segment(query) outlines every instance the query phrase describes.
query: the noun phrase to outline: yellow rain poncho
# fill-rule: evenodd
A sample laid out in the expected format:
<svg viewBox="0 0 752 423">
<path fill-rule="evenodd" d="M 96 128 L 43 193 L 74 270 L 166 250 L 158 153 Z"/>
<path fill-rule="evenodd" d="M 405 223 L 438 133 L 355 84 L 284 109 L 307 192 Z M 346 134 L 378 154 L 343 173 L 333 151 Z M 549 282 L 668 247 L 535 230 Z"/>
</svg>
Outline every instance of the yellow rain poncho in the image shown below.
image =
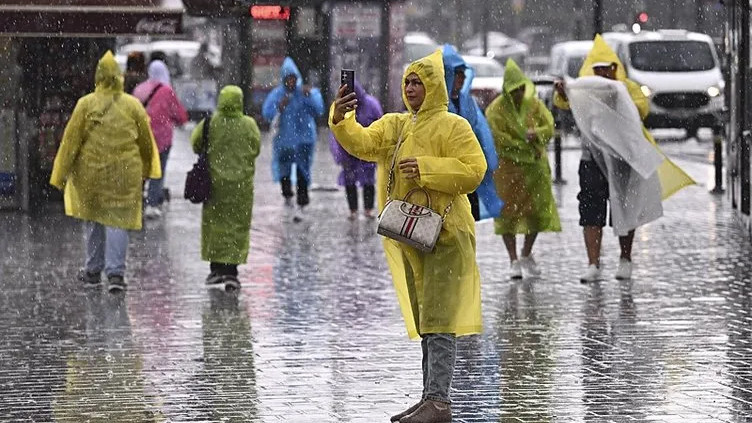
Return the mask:
<svg viewBox="0 0 752 423">
<path fill-rule="evenodd" d="M 480 278 L 475 257 L 475 224 L 466 195 L 478 187 L 486 170 L 485 158 L 469 123 L 464 119 L 447 111 L 448 98 L 445 82 L 441 50 L 412 63 L 405 71 L 405 77 L 412 73 L 418 75 L 426 90 L 425 100 L 417 113 L 409 106 L 403 90 L 403 99 L 409 112 L 387 114 L 366 128 L 357 123 L 354 112 L 348 113 L 342 121 L 335 125 L 330 111 L 329 125 L 337 140 L 352 155 L 364 160 L 376 162 L 378 166 L 378 188 L 380 209 L 384 206 L 387 195 L 386 188 L 390 166 L 395 147 L 401 134 L 403 142 L 397 155 L 397 161 L 411 157 L 417 158 L 420 175 L 418 180 L 405 179 L 396 168 L 392 198 L 403 198 L 410 189 L 420 186 L 428 190 L 433 209 L 441 213 L 451 201 L 452 207 L 446 218 L 434 252 L 424 253 L 385 237 L 383 244 L 408 333 L 411 338 L 428 333 L 453 333 L 459 336 L 480 333 L 482 328 L 480 293 Z M 420 196 L 416 195 L 412 200 L 420 202 Z"/>
<path fill-rule="evenodd" d="M 593 47 L 584 61 L 579 73 L 579 77 L 588 76 L 594 76 L 592 65 L 599 62 L 617 63 L 616 79 L 624 83 L 630 96 L 637 107 L 640 117 L 644 120 L 649 112 L 649 99 L 642 93 L 639 84 L 627 78 L 624 66 L 616 54 L 600 35 L 596 35 Z M 665 159 L 657 170 L 662 192 L 662 199 L 666 199 L 684 187 L 695 184 L 695 181 L 661 152 Z M 569 105 L 557 92 L 554 97 L 554 105 L 562 109 L 569 109 Z M 642 131 L 648 141 L 658 148 L 655 139 L 643 125 Z"/>
<path fill-rule="evenodd" d="M 561 230 L 559 217 L 552 191 L 551 175 L 547 153 L 547 146 L 553 134 L 554 121 L 550 112 L 536 96 L 534 84 L 522 71 L 512 59 L 507 60 L 502 92 L 486 109 L 486 117 L 492 132 L 499 161 L 499 167 L 494 173 L 494 179 L 498 195 L 505 203 L 501 216 L 495 219 L 495 232 L 500 235 L 509 234 L 528 234 L 542 232 L 557 232 Z M 520 87 L 524 87 L 524 94 L 519 110 L 514 103 L 511 93 Z M 531 141 L 527 141 L 527 133 L 529 129 L 535 130 L 537 137 Z"/>
<path fill-rule="evenodd" d="M 123 229 L 140 229 L 142 224 L 142 181 L 146 178 L 161 179 L 159 155 L 150 127 L 148 116 L 139 100 L 123 92 L 123 77 L 112 53 L 108 51 L 98 63 L 95 76 L 95 91 L 79 99 L 64 132 L 63 138 L 55 159 L 50 184 L 64 191 L 65 212 L 69 216 Z"/>
</svg>

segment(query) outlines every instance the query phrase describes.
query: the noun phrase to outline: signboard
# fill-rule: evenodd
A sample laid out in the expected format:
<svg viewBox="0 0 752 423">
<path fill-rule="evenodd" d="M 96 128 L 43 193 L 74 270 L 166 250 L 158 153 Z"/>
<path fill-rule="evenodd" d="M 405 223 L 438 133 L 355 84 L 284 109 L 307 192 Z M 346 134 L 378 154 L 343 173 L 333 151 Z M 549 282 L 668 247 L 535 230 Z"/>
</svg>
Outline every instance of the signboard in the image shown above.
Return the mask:
<svg viewBox="0 0 752 423">
<path fill-rule="evenodd" d="M 382 9 L 378 4 L 368 3 L 363 4 L 341 3 L 336 3 L 331 11 L 330 66 L 332 70 L 330 74 L 331 99 L 340 85 L 340 68 L 355 69 L 356 78 L 370 94 L 379 97 L 383 90 L 383 85 L 381 70 L 383 66 L 381 31 Z"/>
<path fill-rule="evenodd" d="M 48 36 L 81 35 L 96 36 L 149 34 L 154 35 L 173 35 L 182 33 L 182 13 L 137 11 L 129 12 L 108 11 L 97 8 L 94 12 L 83 8 L 79 9 L 58 10 L 54 9 L 48 11 L 17 9 L 19 10 L 8 10 L 0 9 L 0 34 L 13 35 Z"/>
</svg>

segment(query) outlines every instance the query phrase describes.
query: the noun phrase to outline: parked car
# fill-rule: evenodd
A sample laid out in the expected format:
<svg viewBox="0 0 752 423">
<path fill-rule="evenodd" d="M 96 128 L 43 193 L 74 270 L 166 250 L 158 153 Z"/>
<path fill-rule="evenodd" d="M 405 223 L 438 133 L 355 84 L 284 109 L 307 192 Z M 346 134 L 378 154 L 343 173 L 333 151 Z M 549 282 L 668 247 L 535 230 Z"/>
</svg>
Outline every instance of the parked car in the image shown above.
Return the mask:
<svg viewBox="0 0 752 423">
<path fill-rule="evenodd" d="M 720 63 L 711 37 L 707 35 L 683 30 L 661 30 L 643 32 L 622 41 L 617 47 L 617 53 L 624 64 L 628 77 L 641 85 L 642 91 L 650 100 L 650 113 L 644 123 L 650 128 L 685 128 L 689 137 L 694 137 L 700 127 L 716 127 L 724 107 L 724 81 Z"/>
<path fill-rule="evenodd" d="M 551 49 L 548 73 L 552 78 L 569 81 L 577 78 L 585 58 L 593 46 L 593 41 L 567 41 L 554 44 Z M 551 92 L 551 99 L 547 102 L 554 116 L 556 123 L 558 129 L 566 133 L 571 133 L 576 131 L 576 123 L 570 111 L 558 109 L 553 107 L 552 100 L 553 93 Z"/>
<path fill-rule="evenodd" d="M 498 96 L 501 92 L 503 83 L 504 67 L 495 59 L 484 56 L 463 55 L 462 57 L 467 64 L 474 69 L 474 78 L 471 85 L 471 94 L 476 100 L 480 108 L 484 110 L 488 104 Z"/>
<path fill-rule="evenodd" d="M 487 33 L 487 41 L 488 51 L 484 54 L 503 63 L 509 58 L 514 59 L 520 66 L 524 66 L 526 59 L 529 54 L 529 47 L 525 44 L 500 32 L 491 31 Z M 478 33 L 463 43 L 462 46 L 463 52 L 469 55 L 484 56 L 483 46 L 482 33 Z"/>
<path fill-rule="evenodd" d="M 427 34 L 422 32 L 407 32 L 404 38 L 404 57 L 405 69 L 411 63 L 416 60 L 431 54 L 438 48 L 440 47 L 438 43 Z"/>
</svg>

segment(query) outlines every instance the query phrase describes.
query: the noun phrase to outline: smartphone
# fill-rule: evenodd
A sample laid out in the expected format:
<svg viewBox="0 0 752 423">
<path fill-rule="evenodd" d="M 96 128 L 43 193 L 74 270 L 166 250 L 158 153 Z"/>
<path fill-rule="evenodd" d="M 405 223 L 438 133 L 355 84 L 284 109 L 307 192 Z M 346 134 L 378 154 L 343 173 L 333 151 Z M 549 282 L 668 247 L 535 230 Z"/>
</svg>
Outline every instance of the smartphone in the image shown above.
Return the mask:
<svg viewBox="0 0 752 423">
<path fill-rule="evenodd" d="M 348 85 L 345 92 L 345 96 L 353 92 L 354 92 L 355 71 L 351 69 L 341 69 L 341 85 Z"/>
</svg>

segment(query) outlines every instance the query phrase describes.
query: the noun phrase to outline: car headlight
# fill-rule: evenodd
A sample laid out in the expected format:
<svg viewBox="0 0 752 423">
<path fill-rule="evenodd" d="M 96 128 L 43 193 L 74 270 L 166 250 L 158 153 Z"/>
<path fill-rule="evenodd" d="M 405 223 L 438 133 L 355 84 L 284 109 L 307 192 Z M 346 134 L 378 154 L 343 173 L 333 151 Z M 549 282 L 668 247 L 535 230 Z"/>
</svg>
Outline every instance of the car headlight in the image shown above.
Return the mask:
<svg viewBox="0 0 752 423">
<path fill-rule="evenodd" d="M 707 89 L 707 94 L 711 97 L 716 97 L 720 95 L 721 93 L 721 89 L 717 86 L 712 86 Z"/>
<path fill-rule="evenodd" d="M 640 88 L 642 92 L 646 97 L 650 97 L 652 95 L 652 91 L 651 90 L 648 86 L 642 84 Z"/>
</svg>

